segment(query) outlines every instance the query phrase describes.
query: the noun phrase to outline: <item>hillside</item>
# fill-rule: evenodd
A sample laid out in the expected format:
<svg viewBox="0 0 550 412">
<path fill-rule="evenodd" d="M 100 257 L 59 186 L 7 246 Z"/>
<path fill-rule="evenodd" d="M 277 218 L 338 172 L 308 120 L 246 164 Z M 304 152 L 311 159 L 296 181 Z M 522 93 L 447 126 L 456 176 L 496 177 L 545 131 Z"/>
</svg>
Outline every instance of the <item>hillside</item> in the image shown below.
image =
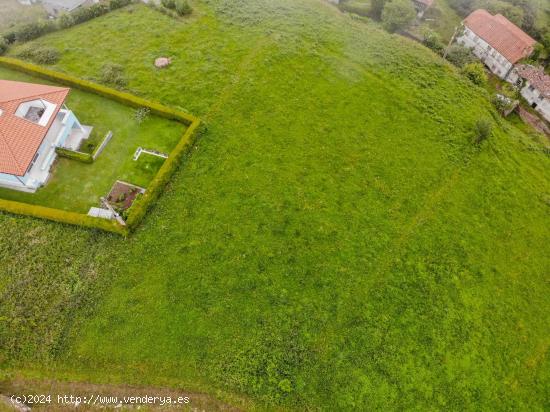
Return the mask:
<svg viewBox="0 0 550 412">
<path fill-rule="evenodd" d="M 338 12 L 333 6 L 314 0 L 195 0 L 193 17 L 177 21 L 144 6 L 131 6 L 73 28 L 48 35 L 33 42 L 57 48 L 63 56 L 54 69 L 97 80 L 103 62 L 123 64 L 130 92 L 191 112 L 206 121 L 207 128 L 142 226 L 128 238 L 0 213 L 0 367 L 19 376 L 105 383 L 166 386 L 210 393 L 243 407 L 338 410 L 544 410 L 550 380 L 549 349 L 550 269 L 550 160 L 543 147 L 497 116 L 484 92 L 460 76 L 455 69 L 424 47 Z M 473 145 L 474 125 L 481 118 L 493 119 L 493 135 L 480 146 Z M 173 65 L 159 72 L 152 61 L 160 55 L 173 56 Z"/>
</svg>

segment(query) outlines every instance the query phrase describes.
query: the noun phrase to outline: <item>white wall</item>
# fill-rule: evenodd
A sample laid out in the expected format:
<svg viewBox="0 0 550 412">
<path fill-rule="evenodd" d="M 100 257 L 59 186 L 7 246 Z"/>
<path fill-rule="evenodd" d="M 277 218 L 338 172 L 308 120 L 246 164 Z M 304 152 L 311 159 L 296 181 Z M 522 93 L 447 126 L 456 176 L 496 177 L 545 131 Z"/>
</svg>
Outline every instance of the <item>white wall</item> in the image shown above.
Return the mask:
<svg viewBox="0 0 550 412">
<path fill-rule="evenodd" d="M 505 79 L 514 65 L 510 62 L 496 50 L 492 48 L 489 44 L 479 37 L 465 26 L 463 35 L 457 38 L 457 42 L 462 45 L 471 49 L 474 54 L 495 74 L 502 79 Z"/>
<path fill-rule="evenodd" d="M 540 92 L 536 89 L 531 89 L 528 81 L 525 85 L 521 90 L 521 94 L 526 100 L 530 105 L 536 104 L 535 110 L 542 114 L 546 120 L 550 121 L 550 99 L 542 96 Z"/>
</svg>

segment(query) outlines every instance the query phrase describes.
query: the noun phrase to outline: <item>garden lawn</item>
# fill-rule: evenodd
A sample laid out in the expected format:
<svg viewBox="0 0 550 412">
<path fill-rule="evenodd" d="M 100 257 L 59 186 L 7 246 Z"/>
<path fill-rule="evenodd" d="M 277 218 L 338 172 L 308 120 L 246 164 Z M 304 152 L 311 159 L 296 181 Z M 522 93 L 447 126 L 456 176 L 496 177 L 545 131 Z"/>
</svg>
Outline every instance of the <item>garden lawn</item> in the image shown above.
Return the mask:
<svg viewBox="0 0 550 412">
<path fill-rule="evenodd" d="M 34 43 L 55 47 L 64 53 L 55 68 L 84 78 L 97 78 L 105 61 L 124 65 L 132 92 L 191 112 L 205 120 L 206 128 L 139 229 L 126 240 L 109 234 L 8 215 L 0 215 L 0 261 L 4 278 L 0 283 L 0 362 L 6 372 L 31 377 L 177 387 L 213 393 L 245 409 L 339 410 L 544 410 L 550 381 L 549 353 L 550 269 L 549 223 L 550 161 L 544 147 L 495 114 L 487 93 L 468 82 L 451 66 L 419 44 L 380 31 L 378 27 L 339 13 L 335 6 L 312 0 L 195 0 L 193 17 L 177 21 L 139 4 L 73 28 L 43 37 Z M 493 135 L 479 146 L 472 143 L 475 123 L 483 117 L 492 120 Z M 152 67 L 157 56 L 173 57 L 172 66 L 160 72 Z"/>
<path fill-rule="evenodd" d="M 152 161 L 145 156 L 140 157 L 137 161 L 133 161 L 133 155 L 139 146 L 169 153 L 181 138 L 185 128 L 182 124 L 150 114 L 141 124 L 135 118 L 135 109 L 105 98 L 72 88 L 65 104 L 74 112 L 81 123 L 95 127 L 89 140 L 94 139 L 94 144 L 99 144 L 108 131 L 113 131 L 113 137 L 104 150 L 93 164 L 88 164 L 60 157 L 52 169 L 52 176 L 45 186 L 34 193 L 26 193 L 0 188 L 0 198 L 51 207 L 75 212 L 86 213 L 90 207 L 99 205 L 99 197 L 106 196 L 116 180 L 122 180 L 146 188 L 162 164 L 162 161 Z M 0 79 L 53 84 L 38 78 L 34 78 L 19 72 L 0 67 Z M 82 143 L 83 150 L 87 150 L 88 140 Z"/>
</svg>

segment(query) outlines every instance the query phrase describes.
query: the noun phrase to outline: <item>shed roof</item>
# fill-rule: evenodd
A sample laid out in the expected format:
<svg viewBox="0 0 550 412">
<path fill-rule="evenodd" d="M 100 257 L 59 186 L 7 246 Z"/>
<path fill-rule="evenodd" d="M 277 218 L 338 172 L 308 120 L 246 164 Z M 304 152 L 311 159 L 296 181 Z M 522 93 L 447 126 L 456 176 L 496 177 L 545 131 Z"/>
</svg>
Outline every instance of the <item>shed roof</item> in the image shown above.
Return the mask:
<svg viewBox="0 0 550 412">
<path fill-rule="evenodd" d="M 536 67 L 529 65 L 519 65 L 515 68 L 519 76 L 525 79 L 537 90 L 546 98 L 550 98 L 550 76 L 545 73 L 544 68 L 540 67 Z"/>
</svg>

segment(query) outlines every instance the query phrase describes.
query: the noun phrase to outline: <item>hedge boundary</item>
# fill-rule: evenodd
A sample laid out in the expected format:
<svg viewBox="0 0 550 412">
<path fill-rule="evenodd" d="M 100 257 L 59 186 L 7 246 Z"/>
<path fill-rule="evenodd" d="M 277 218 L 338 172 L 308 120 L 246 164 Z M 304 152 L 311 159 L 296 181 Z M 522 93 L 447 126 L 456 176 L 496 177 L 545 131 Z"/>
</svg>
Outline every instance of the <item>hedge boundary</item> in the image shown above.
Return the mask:
<svg viewBox="0 0 550 412">
<path fill-rule="evenodd" d="M 85 163 L 93 163 L 94 160 L 92 155 L 82 152 L 68 149 L 61 147 L 56 147 L 55 150 L 59 156 L 73 160 L 79 161 Z"/>
<path fill-rule="evenodd" d="M 14 58 L 0 57 L 0 66 L 2 66 L 61 84 L 99 95 L 129 106 L 137 108 L 147 108 L 155 115 L 184 124 L 187 128 L 179 141 L 169 155 L 149 185 L 144 195 L 130 208 L 125 226 L 113 221 L 72 212 L 19 202 L 0 199 L 0 211 L 40 218 L 90 228 L 95 228 L 127 236 L 137 228 L 153 205 L 160 196 L 165 186 L 179 166 L 180 161 L 187 150 L 194 142 L 201 122 L 199 118 L 181 111 L 123 92 L 116 90 L 62 73 L 43 68 Z"/>
</svg>

